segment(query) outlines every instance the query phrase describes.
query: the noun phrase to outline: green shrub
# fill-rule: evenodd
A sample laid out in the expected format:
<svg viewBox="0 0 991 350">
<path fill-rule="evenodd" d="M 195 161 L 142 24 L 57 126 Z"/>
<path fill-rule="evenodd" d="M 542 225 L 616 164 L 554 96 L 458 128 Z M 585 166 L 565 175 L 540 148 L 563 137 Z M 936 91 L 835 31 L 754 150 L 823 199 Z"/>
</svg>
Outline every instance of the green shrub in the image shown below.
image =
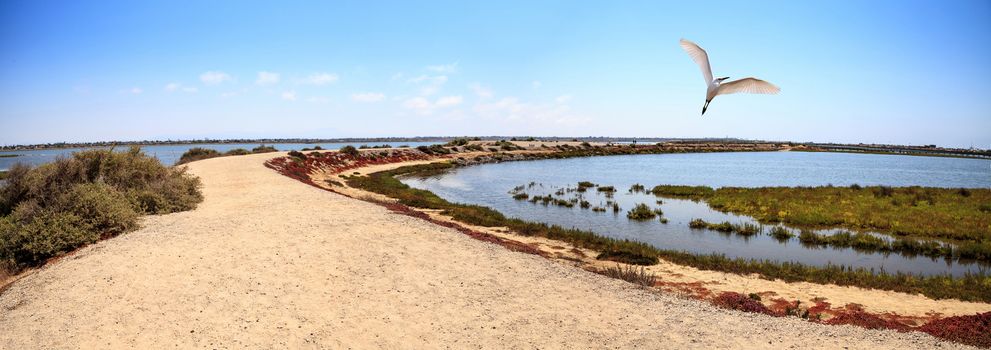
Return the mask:
<svg viewBox="0 0 991 350">
<path fill-rule="evenodd" d="M 636 220 L 640 221 L 651 220 L 657 217 L 658 214 L 647 205 L 642 203 L 638 204 L 632 209 L 627 213 L 627 217 L 632 220 Z"/>
<path fill-rule="evenodd" d="M 7 223 L 0 225 L 0 260 L 14 261 L 16 263 L 33 265 L 43 262 L 47 259 L 71 251 L 77 247 L 97 241 L 100 237 L 98 233 L 87 226 L 83 219 L 72 213 L 47 211 L 35 216 L 25 224 L 12 223 L 6 218 Z"/>
<path fill-rule="evenodd" d="M 277 152 L 278 150 L 273 146 L 267 146 L 263 144 L 257 147 L 256 147 L 251 150 L 252 153 L 264 153 Z"/>
<path fill-rule="evenodd" d="M 184 153 L 183 153 L 176 165 L 183 164 L 199 160 L 217 157 L 219 157 L 223 154 L 213 149 L 209 149 L 198 147 L 191 148 Z"/>
<path fill-rule="evenodd" d="M 340 152 L 349 156 L 356 157 L 360 156 L 360 151 L 354 147 L 350 145 L 347 145 L 340 148 L 339 151 Z"/>
<path fill-rule="evenodd" d="M 137 225 L 138 213 L 124 194 L 103 183 L 82 183 L 74 186 L 72 190 L 61 197 L 58 206 L 79 217 L 88 228 L 98 233 L 104 238 L 112 237 L 135 229 Z"/>
<path fill-rule="evenodd" d="M 287 153 L 287 155 L 293 158 L 300 160 L 304 160 L 308 157 L 303 153 L 298 151 L 292 150 Z"/>
<path fill-rule="evenodd" d="M 251 152 L 243 148 L 235 148 L 237 149 L 232 149 L 224 153 L 225 156 L 229 156 L 244 155 L 251 154 Z"/>
<path fill-rule="evenodd" d="M 192 209 L 202 200 L 199 180 L 186 174 L 185 167 L 175 168 L 165 167 L 156 159 L 142 153 L 139 148 L 133 147 L 125 152 L 114 152 L 107 150 L 88 150 L 74 153 L 71 158 L 60 158 L 53 162 L 32 169 L 24 166 L 16 166 L 10 170 L 12 175 L 0 190 L 0 265 L 19 268 L 40 263 L 47 259 L 85 244 L 131 231 L 137 227 L 137 218 L 140 213 L 159 214 Z"/>
<path fill-rule="evenodd" d="M 466 138 L 457 138 L 455 139 L 450 141 L 445 145 L 448 146 L 454 147 L 459 146 L 465 146 L 469 144 L 469 140 Z"/>
</svg>

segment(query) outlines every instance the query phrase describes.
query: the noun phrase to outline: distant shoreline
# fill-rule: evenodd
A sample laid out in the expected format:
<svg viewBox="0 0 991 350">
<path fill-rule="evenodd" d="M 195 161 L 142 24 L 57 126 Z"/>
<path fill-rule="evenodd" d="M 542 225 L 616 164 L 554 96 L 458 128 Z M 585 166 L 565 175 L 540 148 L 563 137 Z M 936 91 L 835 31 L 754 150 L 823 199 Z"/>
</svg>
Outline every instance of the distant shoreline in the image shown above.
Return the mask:
<svg viewBox="0 0 991 350">
<path fill-rule="evenodd" d="M 645 138 L 623 137 L 559 137 L 497 136 L 463 137 L 455 136 L 425 136 L 419 137 L 340 138 L 238 139 L 167 140 L 163 141 L 148 140 L 132 141 L 66 142 L 25 145 L 16 145 L 0 146 L 0 152 L 78 148 L 88 148 L 120 146 L 204 145 L 211 144 L 313 144 L 336 143 L 392 143 L 415 142 L 447 142 L 460 138 L 484 141 L 508 140 L 515 141 L 583 142 L 602 143 L 721 143 L 725 144 L 746 143 L 762 143 L 785 144 L 792 146 L 805 146 L 807 151 L 908 155 L 986 159 L 991 159 L 991 150 L 936 147 L 935 145 L 914 146 L 910 145 L 868 144 L 849 144 L 753 140 L 730 138 Z"/>
</svg>

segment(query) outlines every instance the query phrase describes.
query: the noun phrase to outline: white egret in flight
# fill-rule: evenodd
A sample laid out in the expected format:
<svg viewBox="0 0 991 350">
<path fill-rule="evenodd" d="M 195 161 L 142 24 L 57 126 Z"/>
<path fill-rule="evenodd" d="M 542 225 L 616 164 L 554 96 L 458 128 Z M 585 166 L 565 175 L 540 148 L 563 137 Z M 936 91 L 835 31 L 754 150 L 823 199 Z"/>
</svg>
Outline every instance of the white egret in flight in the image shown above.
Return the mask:
<svg viewBox="0 0 991 350">
<path fill-rule="evenodd" d="M 693 42 L 684 39 L 680 39 L 680 45 L 700 67 L 707 85 L 706 100 L 702 110 L 703 115 L 712 99 L 719 95 L 738 93 L 775 94 L 781 90 L 778 87 L 763 80 L 750 77 L 723 83 L 728 77 L 713 79 L 713 77 L 707 53 L 701 48 Z"/>
</svg>

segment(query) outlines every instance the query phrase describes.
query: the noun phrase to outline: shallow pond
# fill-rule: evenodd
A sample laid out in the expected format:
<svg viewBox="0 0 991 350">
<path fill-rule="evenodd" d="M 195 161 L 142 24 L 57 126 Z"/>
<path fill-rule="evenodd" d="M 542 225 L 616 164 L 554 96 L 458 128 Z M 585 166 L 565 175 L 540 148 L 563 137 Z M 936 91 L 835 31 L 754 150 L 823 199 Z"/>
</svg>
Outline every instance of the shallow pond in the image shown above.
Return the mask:
<svg viewBox="0 0 991 350">
<path fill-rule="evenodd" d="M 427 177 L 406 176 L 402 181 L 414 187 L 429 190 L 450 201 L 488 206 L 512 217 L 588 230 L 611 237 L 642 241 L 661 248 L 703 253 L 720 253 L 728 256 L 798 262 L 815 265 L 836 264 L 895 272 L 934 274 L 950 273 L 956 275 L 989 268 L 981 264 L 924 257 L 910 257 L 893 254 L 866 253 L 847 248 L 806 248 L 795 238 L 783 243 L 767 235 L 747 237 L 722 234 L 715 231 L 689 229 L 688 222 L 696 217 L 711 222 L 756 223 L 752 218 L 713 211 L 703 202 L 655 197 L 651 195 L 626 192 L 632 184 L 639 183 L 650 187 L 659 184 L 759 187 L 766 186 L 862 185 L 961 187 L 991 187 L 991 160 L 857 154 L 789 152 L 741 152 L 618 156 L 496 163 L 454 169 L 444 174 Z M 612 199 L 623 209 L 619 212 L 594 212 L 588 209 L 549 206 L 513 199 L 509 193 L 514 187 L 534 182 L 540 184 L 523 191 L 531 195 L 548 194 L 567 187 L 575 187 L 579 181 L 615 186 L 618 191 Z M 627 219 L 626 212 L 640 202 L 662 210 L 669 223 L 653 220 L 641 222 Z M 581 195 L 594 206 L 603 206 L 609 199 L 593 188 Z"/>
</svg>

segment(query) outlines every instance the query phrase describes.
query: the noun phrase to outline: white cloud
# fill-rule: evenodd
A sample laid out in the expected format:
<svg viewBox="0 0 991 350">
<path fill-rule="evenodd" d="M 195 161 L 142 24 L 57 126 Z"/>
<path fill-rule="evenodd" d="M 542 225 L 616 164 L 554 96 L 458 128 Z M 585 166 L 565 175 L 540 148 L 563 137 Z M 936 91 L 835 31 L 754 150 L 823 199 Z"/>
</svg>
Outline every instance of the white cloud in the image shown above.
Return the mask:
<svg viewBox="0 0 991 350">
<path fill-rule="evenodd" d="M 463 100 L 461 96 L 446 96 L 438 99 L 434 106 L 441 108 L 449 107 L 454 106 L 460 104 Z"/>
<path fill-rule="evenodd" d="M 572 96 L 570 95 L 562 95 L 558 97 L 554 100 L 559 104 L 565 104 L 569 102 L 572 98 Z"/>
<path fill-rule="evenodd" d="M 275 84 L 280 81 L 280 74 L 272 72 L 262 71 L 257 73 L 256 85 L 266 85 Z"/>
<path fill-rule="evenodd" d="M 141 94 L 143 91 L 144 90 L 139 87 L 134 87 L 128 90 L 129 93 L 137 95 L 137 94 Z"/>
<path fill-rule="evenodd" d="M 479 98 L 485 99 L 490 98 L 494 95 L 492 90 L 477 83 L 474 83 L 468 86 Z"/>
<path fill-rule="evenodd" d="M 402 79 L 404 76 L 404 74 L 400 72 L 399 73 L 395 73 L 390 79 L 394 81 Z"/>
<path fill-rule="evenodd" d="M 220 96 L 224 98 L 229 98 L 234 97 L 239 95 L 239 93 L 237 92 L 224 92 L 226 93 L 222 93 Z"/>
<path fill-rule="evenodd" d="M 448 77 L 444 75 L 430 76 L 432 75 L 421 75 L 407 80 L 408 83 L 416 84 L 421 86 L 419 90 L 418 94 L 422 96 L 429 96 L 434 94 L 439 91 L 442 86 L 448 81 Z"/>
<path fill-rule="evenodd" d="M 538 89 L 542 86 L 542 82 L 535 80 L 533 81 L 532 81 L 531 85 L 533 89 Z"/>
<path fill-rule="evenodd" d="M 198 88 L 194 87 L 188 87 L 181 85 L 183 84 L 173 82 L 165 85 L 164 90 L 168 92 L 174 92 L 179 91 L 187 93 L 194 93 L 198 92 Z"/>
<path fill-rule="evenodd" d="M 588 123 L 589 119 L 579 116 L 572 112 L 570 107 L 561 103 L 545 104 L 523 102 L 514 97 L 506 97 L 494 102 L 488 103 L 479 103 L 474 106 L 474 113 L 481 117 L 505 121 L 526 123 L 530 126 L 541 124 L 546 125 L 564 125 L 571 126 Z"/>
<path fill-rule="evenodd" d="M 281 95 L 281 99 L 289 101 L 293 101 L 297 100 L 297 95 L 295 91 L 284 91 Z"/>
<path fill-rule="evenodd" d="M 381 101 L 385 99 L 385 95 L 381 93 L 365 92 L 367 93 L 356 93 L 351 95 L 351 98 L 353 101 L 367 103 L 372 103 Z"/>
<path fill-rule="evenodd" d="M 427 70 L 439 73 L 456 73 L 458 69 L 458 62 L 450 64 L 438 65 L 427 66 L 426 68 Z"/>
<path fill-rule="evenodd" d="M 324 85 L 335 82 L 339 79 L 338 75 L 329 73 L 316 73 L 307 77 L 305 80 L 306 83 L 316 85 Z"/>
<path fill-rule="evenodd" d="M 464 99 L 460 96 L 446 96 L 439 98 L 434 102 L 432 102 L 426 98 L 421 96 L 410 98 L 405 100 L 402 105 L 405 108 L 413 111 L 419 114 L 428 115 L 433 113 L 438 109 L 449 108 L 461 104 Z"/>
<path fill-rule="evenodd" d="M 306 99 L 307 102 L 316 103 L 322 104 L 330 101 L 330 98 L 321 96 L 313 96 L 315 97 L 310 97 Z"/>
<path fill-rule="evenodd" d="M 422 97 L 414 97 L 404 101 L 402 106 L 407 109 L 413 110 L 418 113 L 423 114 L 430 114 L 432 111 L 432 104 L 426 98 Z"/>
<path fill-rule="evenodd" d="M 215 85 L 220 84 L 226 81 L 230 81 L 231 77 L 227 74 L 223 72 L 219 71 L 208 71 L 200 74 L 200 79 L 204 84 L 209 85 Z"/>
</svg>

